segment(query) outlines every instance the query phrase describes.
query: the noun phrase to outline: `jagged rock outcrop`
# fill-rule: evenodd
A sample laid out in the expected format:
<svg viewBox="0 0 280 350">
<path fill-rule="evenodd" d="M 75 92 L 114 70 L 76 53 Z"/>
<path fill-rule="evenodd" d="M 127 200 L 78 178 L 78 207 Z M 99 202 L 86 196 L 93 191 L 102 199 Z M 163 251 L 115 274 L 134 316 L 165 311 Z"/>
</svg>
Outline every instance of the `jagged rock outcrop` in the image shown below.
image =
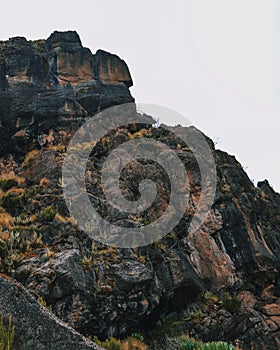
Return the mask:
<svg viewBox="0 0 280 350">
<path fill-rule="evenodd" d="M 85 119 L 101 109 L 133 100 L 128 89 L 132 82 L 126 64 L 116 56 L 100 51 L 93 55 L 81 45 L 79 38 L 75 32 L 60 33 L 56 32 L 45 41 L 28 42 L 22 38 L 16 38 L 0 44 L 2 59 L 0 67 L 0 116 L 2 137 L 0 141 L 1 152 L 0 167 L 3 180 L 0 213 L 1 271 L 20 281 L 33 295 L 42 297 L 52 308 L 53 313 L 82 334 L 105 338 L 111 336 L 125 336 L 135 331 L 149 332 L 170 314 L 178 316 L 177 328 L 207 340 L 214 339 L 241 340 L 243 349 L 276 349 L 279 343 L 280 333 L 279 311 L 280 283 L 280 195 L 275 193 L 267 181 L 260 182 L 256 188 L 234 157 L 214 148 L 213 142 L 206 138 L 215 158 L 217 170 L 217 187 L 215 201 L 205 223 L 194 233 L 188 233 L 188 228 L 201 194 L 200 173 L 195 157 L 187 146 L 173 132 L 168 132 L 164 126 L 154 127 L 152 121 L 146 125 L 128 125 L 118 129 L 96 144 L 90 155 L 87 170 L 87 189 L 103 217 L 126 227 L 144 226 L 162 213 L 169 200 L 167 174 L 156 163 L 143 160 L 134 163 L 125 169 L 125 176 L 120 178 L 120 185 L 127 199 L 135 200 L 139 194 L 138 185 L 144 175 L 158 183 L 158 196 L 150 211 L 141 216 L 130 216 L 117 212 L 106 206 L 100 178 L 100 169 L 109 153 L 116 145 L 134 138 L 151 138 L 163 143 L 174 150 L 188 171 L 190 182 L 190 202 L 186 213 L 174 230 L 163 239 L 149 246 L 132 249 L 119 249 L 99 243 L 77 228 L 70 216 L 63 198 L 61 179 L 61 168 L 65 155 L 65 148 L 73 134 Z M 211 297 L 205 298 L 205 293 L 211 291 Z"/>
<path fill-rule="evenodd" d="M 19 350 L 62 350 L 66 349 L 71 350 L 85 350 L 89 349 L 102 350 L 100 347 L 83 337 L 73 329 L 65 324 L 45 308 L 41 306 L 39 302 L 19 283 L 5 276 L 0 276 L 0 314 L 4 321 L 11 316 L 15 327 L 15 340 L 12 348 Z"/>
<path fill-rule="evenodd" d="M 19 154 L 29 149 L 44 145 L 47 141 L 46 137 L 52 129 L 53 136 L 59 138 L 59 131 L 71 132 L 70 125 L 81 123 L 83 119 L 107 107 L 133 101 L 128 88 L 132 85 L 132 80 L 126 63 L 117 56 L 98 49 L 95 55 L 88 49 L 83 47 L 77 32 L 55 32 L 46 40 L 28 41 L 22 37 L 16 37 L 0 43 L 0 155 L 5 154 L 9 150 Z"/>
</svg>

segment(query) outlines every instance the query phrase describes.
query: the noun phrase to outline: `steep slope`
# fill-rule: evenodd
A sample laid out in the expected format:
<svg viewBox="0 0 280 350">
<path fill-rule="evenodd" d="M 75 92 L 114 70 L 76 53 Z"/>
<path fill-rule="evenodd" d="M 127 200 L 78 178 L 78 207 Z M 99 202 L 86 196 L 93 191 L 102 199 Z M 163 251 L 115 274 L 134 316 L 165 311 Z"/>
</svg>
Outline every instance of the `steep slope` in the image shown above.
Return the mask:
<svg viewBox="0 0 280 350">
<path fill-rule="evenodd" d="M 78 228 L 69 214 L 63 198 L 61 178 L 61 170 L 67 146 L 74 133 L 85 120 L 104 108 L 133 101 L 128 88 L 132 83 L 126 64 L 116 56 L 99 50 L 94 56 L 83 47 L 77 34 L 73 32 L 55 32 L 47 40 L 29 42 L 22 38 L 15 38 L 1 43 L 0 88 L 1 156 L 0 165 L 1 209 L 0 216 L 1 272 L 11 276 L 24 285 L 31 293 L 44 299 L 52 308 L 53 313 L 82 334 L 101 337 L 124 336 L 136 331 L 147 333 L 152 339 L 157 335 L 149 331 L 166 320 L 169 314 L 177 315 L 173 325 L 178 333 L 187 332 L 204 340 L 223 339 L 231 341 L 241 340 L 243 349 L 277 349 L 280 337 L 280 238 L 280 195 L 274 192 L 267 181 L 260 182 L 256 189 L 235 158 L 215 148 L 211 140 L 206 139 L 215 159 L 217 170 L 217 189 L 214 203 L 203 225 L 194 233 L 189 233 L 188 229 L 201 195 L 201 179 L 198 165 L 193 153 L 176 135 L 177 127 L 168 132 L 164 126 L 155 127 L 152 118 L 145 124 L 131 124 L 118 128 L 97 143 L 90 154 L 88 165 L 87 189 L 103 216 L 123 227 L 144 226 L 162 213 L 169 200 L 169 184 L 166 172 L 155 162 L 140 160 L 127 167 L 124 176 L 120 178 L 120 188 L 127 189 L 126 195 L 131 201 L 139 198 L 138 185 L 144 174 L 158 183 L 159 196 L 150 211 L 141 216 L 129 216 L 114 211 L 107 207 L 101 187 L 100 168 L 112 150 L 118 145 L 132 139 L 153 139 L 168 145 L 178 156 L 188 171 L 190 182 L 190 204 L 184 216 L 174 230 L 160 241 L 140 248 L 118 248 L 99 243 Z"/>
</svg>

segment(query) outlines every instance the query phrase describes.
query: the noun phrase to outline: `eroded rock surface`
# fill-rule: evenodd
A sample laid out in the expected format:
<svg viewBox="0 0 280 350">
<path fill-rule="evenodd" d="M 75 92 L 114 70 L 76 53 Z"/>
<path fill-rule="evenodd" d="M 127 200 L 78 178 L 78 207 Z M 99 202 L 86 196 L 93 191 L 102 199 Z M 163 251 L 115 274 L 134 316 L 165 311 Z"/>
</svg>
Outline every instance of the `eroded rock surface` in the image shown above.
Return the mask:
<svg viewBox="0 0 280 350">
<path fill-rule="evenodd" d="M 132 80 L 126 63 L 117 56 L 101 50 L 94 54 L 88 49 L 83 47 L 77 32 L 55 32 L 46 40 L 28 41 L 22 37 L 16 37 L 4 42 L 0 42 L 0 156 L 10 150 L 19 153 L 46 143 L 44 137 L 52 129 L 55 135 L 62 131 L 71 133 L 70 123 L 78 125 L 85 117 L 90 116 L 107 107 L 133 101 L 128 87 L 132 86 Z"/>
<path fill-rule="evenodd" d="M 22 38 L 15 38 L 1 44 L 0 85 L 1 157 L 0 161 L 1 177 L 12 181 L 2 183 L 0 215 L 0 270 L 18 280 L 37 298 L 42 297 L 55 315 L 81 333 L 88 336 L 111 337 L 123 337 L 134 332 L 149 333 L 157 325 L 165 321 L 170 314 L 179 318 L 175 328 L 206 340 L 225 339 L 233 342 L 239 338 L 243 349 L 276 349 L 279 343 L 280 251 L 280 195 L 275 193 L 267 181 L 262 181 L 255 187 L 237 160 L 226 153 L 215 149 L 212 141 L 206 137 L 215 159 L 217 170 L 217 189 L 214 203 L 203 225 L 195 233 L 189 233 L 188 229 L 201 195 L 201 178 L 197 162 L 190 149 L 177 137 L 162 126 L 153 126 L 153 120 L 145 125 L 127 125 L 112 132 L 95 145 L 88 160 L 86 185 L 93 204 L 105 219 L 124 227 L 145 226 L 160 216 L 168 204 L 170 187 L 166 172 L 154 162 L 143 159 L 129 164 L 120 179 L 120 187 L 127 200 L 136 200 L 139 195 L 139 183 L 145 176 L 158 183 L 158 195 L 150 210 L 138 216 L 121 213 L 106 205 L 106 199 L 102 191 L 100 169 L 111 150 L 127 140 L 151 138 L 164 143 L 174 151 L 187 169 L 190 183 L 190 201 L 184 216 L 174 230 L 163 239 L 146 247 L 121 249 L 98 243 L 77 228 L 65 205 L 62 189 L 61 170 L 67 146 L 72 135 L 86 118 L 107 107 L 133 101 L 128 89 L 132 82 L 126 64 L 116 56 L 100 51 L 94 55 L 81 45 L 78 35 L 73 32 L 61 33 L 55 32 L 47 40 L 29 42 Z M 205 292 L 213 294 L 205 299 Z"/>
</svg>

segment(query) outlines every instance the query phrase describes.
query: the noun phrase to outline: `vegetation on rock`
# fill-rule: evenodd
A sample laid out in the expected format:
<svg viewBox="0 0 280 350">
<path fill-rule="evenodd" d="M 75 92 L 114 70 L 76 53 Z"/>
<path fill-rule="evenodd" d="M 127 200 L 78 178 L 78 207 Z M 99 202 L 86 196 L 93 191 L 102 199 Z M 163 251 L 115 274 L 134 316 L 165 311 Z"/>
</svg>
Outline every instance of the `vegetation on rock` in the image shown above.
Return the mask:
<svg viewBox="0 0 280 350">
<path fill-rule="evenodd" d="M 14 342 L 15 328 L 12 324 L 12 317 L 10 316 L 8 320 L 8 324 L 7 327 L 4 323 L 2 318 L 0 318 L 0 350 L 11 350 Z"/>
</svg>

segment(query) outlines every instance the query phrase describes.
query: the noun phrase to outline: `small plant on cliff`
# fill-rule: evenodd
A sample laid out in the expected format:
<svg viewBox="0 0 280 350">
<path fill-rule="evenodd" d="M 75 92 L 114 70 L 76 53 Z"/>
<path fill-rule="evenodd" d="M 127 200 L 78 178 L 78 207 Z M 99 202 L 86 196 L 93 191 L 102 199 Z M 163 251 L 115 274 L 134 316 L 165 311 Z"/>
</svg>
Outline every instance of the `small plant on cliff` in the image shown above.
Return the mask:
<svg viewBox="0 0 280 350">
<path fill-rule="evenodd" d="M 189 338 L 182 343 L 180 350 L 233 350 L 238 349 L 233 345 L 229 344 L 226 342 L 219 341 L 217 342 L 213 342 L 203 343 L 194 339 L 190 338 Z"/>
<path fill-rule="evenodd" d="M 12 273 L 20 263 L 28 254 L 32 254 L 32 249 L 42 246 L 41 236 L 37 232 L 34 228 L 25 226 L 14 226 L 10 231 L 6 231 L 0 234 L 0 271 L 6 273 Z"/>
<path fill-rule="evenodd" d="M 186 340 L 183 344 L 182 343 L 181 350 L 198 350 L 199 348 L 199 343 L 195 340 L 190 338 L 191 339 Z"/>
<path fill-rule="evenodd" d="M 38 296 L 37 300 L 43 307 L 48 309 L 51 313 L 52 311 L 52 306 L 47 304 L 46 300 L 42 297 L 40 296 Z"/>
<path fill-rule="evenodd" d="M 104 341 L 100 341 L 97 337 L 94 337 L 93 341 L 98 345 L 99 345 L 105 349 L 108 350 L 123 350 L 121 341 L 118 340 L 114 338 L 113 337 Z"/>
<path fill-rule="evenodd" d="M 224 293 L 223 298 L 223 307 L 228 311 L 233 314 L 239 311 L 239 310 L 241 306 L 241 302 L 237 297 L 233 296 L 232 296 L 228 293 Z"/>
<path fill-rule="evenodd" d="M 148 350 L 148 347 L 140 340 L 134 337 L 128 337 L 123 343 L 123 345 L 122 350 Z"/>
<path fill-rule="evenodd" d="M 132 333 L 131 336 L 132 337 L 139 340 L 139 341 L 143 343 L 144 341 L 144 336 L 142 334 L 138 333 Z"/>
<path fill-rule="evenodd" d="M 22 164 L 22 166 L 26 166 L 29 162 L 37 156 L 39 152 L 38 150 L 33 150 L 29 152 L 26 156 Z"/>
<path fill-rule="evenodd" d="M 15 327 L 13 326 L 12 325 L 12 319 L 10 315 L 9 319 L 8 324 L 7 326 L 4 325 L 3 320 L 4 319 L 0 318 L 0 350 L 10 350 L 13 344 L 14 340 Z"/>
<path fill-rule="evenodd" d="M 39 214 L 39 220 L 43 222 L 52 222 L 54 219 L 56 214 L 56 210 L 51 206 L 46 206 L 48 207 L 43 208 Z"/>
<path fill-rule="evenodd" d="M 208 343 L 202 344 L 199 348 L 199 350 L 234 350 L 235 348 L 236 347 L 232 345 L 225 342 L 210 342 Z"/>
<path fill-rule="evenodd" d="M 4 208 L 0 207 L 0 228 L 11 228 L 11 226 L 13 222 L 13 218 L 10 214 L 6 212 Z M 1 236 L 1 232 L 0 234 L 0 238 L 2 238 Z"/>
<path fill-rule="evenodd" d="M 100 341 L 97 337 L 94 337 L 93 340 L 96 344 L 101 346 L 102 347 L 107 350 L 148 350 L 148 348 L 143 342 L 136 338 L 131 336 L 132 337 L 129 337 L 123 341 L 121 341 L 113 337 L 104 341 Z"/>
</svg>

